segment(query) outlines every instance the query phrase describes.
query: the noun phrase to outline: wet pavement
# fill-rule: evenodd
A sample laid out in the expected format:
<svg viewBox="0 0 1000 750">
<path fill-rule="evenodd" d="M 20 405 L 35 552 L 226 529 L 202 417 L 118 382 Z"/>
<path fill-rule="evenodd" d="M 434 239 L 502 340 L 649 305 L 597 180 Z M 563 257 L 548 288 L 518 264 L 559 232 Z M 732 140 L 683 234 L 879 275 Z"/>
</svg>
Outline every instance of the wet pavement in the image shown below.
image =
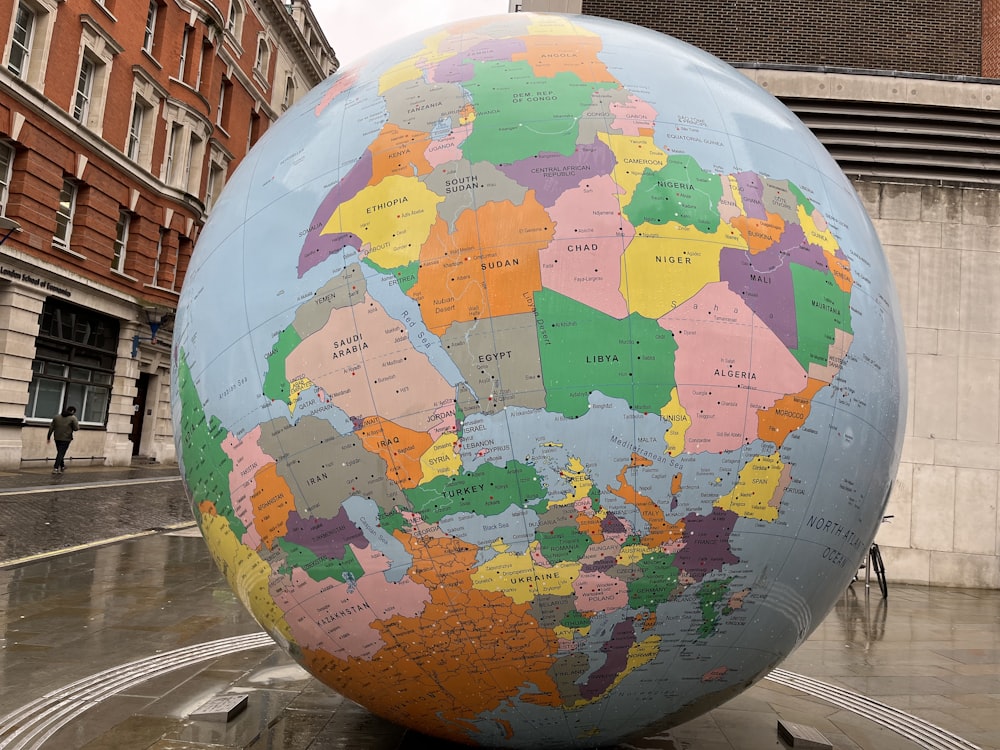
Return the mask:
<svg viewBox="0 0 1000 750">
<path fill-rule="evenodd" d="M 252 750 L 405 750 L 458 747 L 396 727 L 319 685 L 261 633 L 219 574 L 197 534 L 175 467 L 147 466 L 127 469 L 83 468 L 54 476 L 40 468 L 0 474 L 0 747 L 4 750 L 183 750 L 233 748 Z M 855 583 L 810 638 L 769 677 L 720 708 L 679 727 L 632 743 L 638 750 L 755 750 L 788 747 L 776 735 L 778 718 L 816 729 L 838 750 L 910 750 L 920 748 L 1000 750 L 1000 592 L 891 585 L 889 601 L 866 595 L 864 583 Z M 247 708 L 230 721 L 192 719 L 194 710 L 218 694 L 247 696 Z"/>
<path fill-rule="evenodd" d="M 48 466 L 39 466 L 17 472 L 0 472 L 0 565 L 95 542 L 151 531 L 172 529 L 193 523 L 191 508 L 184 494 L 176 466 L 149 465 L 117 468 L 84 466 L 75 468 L 71 463 L 64 474 L 53 474 Z"/>
</svg>

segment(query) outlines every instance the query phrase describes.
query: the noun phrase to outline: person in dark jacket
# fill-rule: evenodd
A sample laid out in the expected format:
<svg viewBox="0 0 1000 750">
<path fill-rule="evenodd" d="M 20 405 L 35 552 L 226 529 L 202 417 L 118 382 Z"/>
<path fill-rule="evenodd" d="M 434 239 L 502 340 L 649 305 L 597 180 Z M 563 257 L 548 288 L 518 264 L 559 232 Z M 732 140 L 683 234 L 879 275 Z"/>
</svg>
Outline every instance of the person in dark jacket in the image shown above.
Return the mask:
<svg viewBox="0 0 1000 750">
<path fill-rule="evenodd" d="M 51 441 L 54 436 L 57 451 L 53 469 L 53 473 L 62 473 L 65 469 L 64 459 L 75 433 L 79 428 L 79 423 L 76 416 L 76 406 L 67 406 L 61 413 L 53 418 L 49 427 L 47 437 L 47 442 Z"/>
</svg>

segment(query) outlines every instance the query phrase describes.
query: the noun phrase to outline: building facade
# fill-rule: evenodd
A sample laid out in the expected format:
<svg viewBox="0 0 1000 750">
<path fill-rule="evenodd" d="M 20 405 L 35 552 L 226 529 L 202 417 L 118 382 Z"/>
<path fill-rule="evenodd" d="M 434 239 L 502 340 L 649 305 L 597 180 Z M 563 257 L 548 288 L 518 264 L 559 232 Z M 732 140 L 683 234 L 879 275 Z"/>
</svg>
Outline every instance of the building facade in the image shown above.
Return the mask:
<svg viewBox="0 0 1000 750">
<path fill-rule="evenodd" d="M 127 466 L 137 456 L 167 462 L 175 459 L 169 405 L 170 325 L 195 241 L 226 179 L 267 127 L 296 99 L 335 71 L 338 63 L 306 0 L 0 0 L 0 30 L 4 31 L 0 79 L 0 279 L 0 469 L 48 460 L 55 452 L 45 443 L 49 419 L 66 405 L 76 405 L 82 427 L 69 453 L 72 459 Z"/>
<path fill-rule="evenodd" d="M 809 2 L 805 0 L 528 0 L 512 5 L 511 10 L 583 13 L 643 25 L 690 42 L 729 62 L 789 106 L 821 140 L 854 183 L 880 236 L 893 272 L 902 307 L 909 372 L 909 409 L 902 460 L 887 510 L 894 518 L 877 535 L 890 580 L 941 585 L 1000 588 L 1000 308 L 991 299 L 1000 287 L 1000 0 L 963 0 L 937 5 L 918 0 Z"/>
</svg>

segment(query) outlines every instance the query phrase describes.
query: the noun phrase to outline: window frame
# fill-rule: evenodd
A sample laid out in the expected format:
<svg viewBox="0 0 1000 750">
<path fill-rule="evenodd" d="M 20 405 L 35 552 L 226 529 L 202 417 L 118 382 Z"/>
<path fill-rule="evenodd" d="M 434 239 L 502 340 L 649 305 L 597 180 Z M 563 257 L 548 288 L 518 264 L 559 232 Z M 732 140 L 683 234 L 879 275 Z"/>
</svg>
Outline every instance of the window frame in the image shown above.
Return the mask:
<svg viewBox="0 0 1000 750">
<path fill-rule="evenodd" d="M 7 206 L 10 195 L 10 183 L 12 178 L 14 161 L 16 157 L 16 150 L 14 146 L 11 142 L 0 139 L 0 216 L 7 216 Z"/>
<path fill-rule="evenodd" d="M 187 150 L 183 178 L 183 187 L 186 192 L 193 195 L 198 195 L 202 176 L 205 151 L 205 142 L 192 128 L 188 134 Z"/>
<path fill-rule="evenodd" d="M 119 219 L 116 225 L 116 230 L 115 239 L 113 245 L 113 254 L 111 266 L 111 271 L 124 275 L 125 273 L 125 266 L 128 253 L 128 246 L 131 228 L 132 212 L 125 208 L 120 208 L 119 213 Z"/>
<path fill-rule="evenodd" d="M 267 69 L 269 65 L 271 51 L 270 46 L 265 35 L 260 35 L 258 38 L 257 50 L 255 56 L 254 71 L 266 78 L 267 73 Z"/>
<path fill-rule="evenodd" d="M 168 231 L 167 228 L 160 226 L 158 232 L 158 236 L 154 261 L 152 286 L 155 288 L 160 288 L 159 279 L 161 267 L 162 256 L 164 248 L 164 240 Z"/>
<path fill-rule="evenodd" d="M 147 112 L 149 108 L 144 105 L 143 101 L 140 97 L 136 96 L 133 100 L 132 114 L 130 120 L 126 146 L 126 156 L 132 160 L 138 162 L 141 151 L 142 141 L 143 127 Z"/>
<path fill-rule="evenodd" d="M 63 184 L 59 197 L 59 206 L 56 212 L 56 226 L 52 241 L 53 247 L 66 251 L 70 250 L 75 215 L 79 194 L 79 184 L 71 178 L 64 177 Z M 68 201 L 62 197 L 68 193 Z M 63 206 L 68 203 L 68 209 L 64 210 Z"/>
<path fill-rule="evenodd" d="M 249 152 L 259 139 L 261 134 L 261 123 L 262 119 L 260 114 L 255 110 L 251 110 L 247 135 L 246 151 Z"/>
<path fill-rule="evenodd" d="M 242 32 L 245 13 L 242 3 L 238 0 L 231 0 L 224 31 L 227 37 L 239 47 L 242 48 Z"/>
<path fill-rule="evenodd" d="M 167 91 L 145 71 L 133 68 L 132 108 L 133 118 L 137 105 L 143 110 L 142 121 L 138 128 L 130 121 L 130 128 L 122 147 L 122 153 L 131 158 L 141 167 L 148 171 L 152 171 L 154 143 L 160 120 L 159 115 L 163 102 L 169 97 Z M 134 156 L 129 156 L 129 148 L 133 135 L 137 138 L 136 151 Z"/>
<path fill-rule="evenodd" d="M 172 121 L 168 123 L 169 129 L 164 157 L 165 165 L 164 163 L 163 181 L 169 185 L 174 185 L 177 174 L 179 154 L 181 146 L 184 127 L 179 121 Z"/>
<path fill-rule="evenodd" d="M 47 423 L 69 403 L 77 407 L 80 425 L 101 428 L 106 427 L 109 414 L 115 373 L 120 326 L 117 320 L 94 311 L 48 297 L 43 308 L 39 332 L 36 338 L 36 354 L 32 366 L 32 378 L 28 386 L 28 401 L 25 406 L 25 421 Z M 40 395 L 46 386 L 50 396 L 58 391 L 56 407 L 39 413 Z M 64 329 L 65 325 L 54 324 L 52 317 L 61 321 L 64 312 L 71 323 L 70 337 L 59 336 L 54 328 Z M 99 399 L 95 405 L 93 398 Z"/>
<path fill-rule="evenodd" d="M 180 81 L 185 81 L 185 75 L 190 49 L 191 40 L 193 36 L 194 29 L 189 25 L 185 24 L 182 38 L 177 77 Z"/>
<path fill-rule="evenodd" d="M 212 162 L 209 167 L 209 174 L 206 184 L 205 197 L 205 201 L 206 212 L 210 212 L 218 199 L 222 187 L 224 176 L 224 171 L 220 164 Z"/>
<path fill-rule="evenodd" d="M 150 0 L 149 5 L 144 32 L 143 44 L 141 49 L 152 56 L 155 44 L 155 38 L 159 7 L 157 0 Z"/>
<path fill-rule="evenodd" d="M 70 115 L 84 126 L 98 135 L 102 134 L 110 80 L 114 58 L 123 52 L 123 48 L 99 25 L 89 15 L 80 18 L 82 29 L 76 87 L 71 104 Z M 89 71 L 85 81 L 84 74 Z"/>
<path fill-rule="evenodd" d="M 63 0 L 18 0 L 13 9 L 4 56 L 4 64 L 13 77 L 36 89 L 40 92 L 44 92 L 46 70 L 49 62 L 49 54 L 56 15 Z M 32 16 L 32 27 L 25 40 L 15 40 L 17 12 L 22 9 Z M 28 56 L 23 56 L 16 67 L 17 75 L 11 67 L 11 56 L 17 53 L 14 48 L 16 42 L 22 53 L 26 52 Z"/>
<path fill-rule="evenodd" d="M 85 52 L 82 56 L 79 70 L 71 115 L 73 119 L 82 124 L 86 124 L 89 118 L 91 103 L 94 91 L 94 81 L 97 75 L 98 64 Z"/>
<path fill-rule="evenodd" d="M 231 109 L 233 86 L 231 79 L 227 76 L 223 76 L 221 79 L 219 99 L 216 116 L 216 125 L 223 129 L 224 131 L 228 131 L 229 117 Z"/>
<path fill-rule="evenodd" d="M 208 159 L 209 173 L 206 181 L 205 200 L 206 211 L 210 212 L 218 202 L 226 183 L 231 157 L 227 152 L 216 144 L 212 144 Z"/>
<path fill-rule="evenodd" d="M 33 42 L 38 20 L 36 10 L 31 8 L 29 4 L 21 0 L 17 5 L 14 15 L 11 42 L 6 67 L 14 76 L 27 82 L 27 76 L 30 69 Z M 15 69 L 12 61 L 16 49 L 20 59 Z M 26 24 L 19 23 L 22 10 L 27 20 Z M 24 39 L 18 39 L 21 35 Z M 24 33 L 19 35 L 19 31 Z"/>
</svg>

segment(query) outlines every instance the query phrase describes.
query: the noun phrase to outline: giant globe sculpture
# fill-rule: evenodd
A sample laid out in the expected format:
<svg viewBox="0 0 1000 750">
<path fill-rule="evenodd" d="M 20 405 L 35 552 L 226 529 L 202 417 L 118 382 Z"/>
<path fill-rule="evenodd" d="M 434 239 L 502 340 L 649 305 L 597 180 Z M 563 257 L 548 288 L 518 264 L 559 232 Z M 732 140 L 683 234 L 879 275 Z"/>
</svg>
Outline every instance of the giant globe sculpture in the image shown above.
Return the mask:
<svg viewBox="0 0 1000 750">
<path fill-rule="evenodd" d="M 174 338 L 173 416 L 182 473 L 207 545 L 233 588 L 264 629 L 315 677 L 375 713 L 425 733 L 469 744 L 516 748 L 579 748 L 607 745 L 705 712 L 759 680 L 811 632 L 848 584 L 875 533 L 899 458 L 905 398 L 899 315 L 886 261 L 852 186 L 812 135 L 777 101 L 729 67 L 688 45 L 637 27 L 585 17 L 519 14 L 461 22 L 413 36 L 335 75 L 282 116 L 244 160 L 211 213 L 184 281 Z"/>
</svg>

